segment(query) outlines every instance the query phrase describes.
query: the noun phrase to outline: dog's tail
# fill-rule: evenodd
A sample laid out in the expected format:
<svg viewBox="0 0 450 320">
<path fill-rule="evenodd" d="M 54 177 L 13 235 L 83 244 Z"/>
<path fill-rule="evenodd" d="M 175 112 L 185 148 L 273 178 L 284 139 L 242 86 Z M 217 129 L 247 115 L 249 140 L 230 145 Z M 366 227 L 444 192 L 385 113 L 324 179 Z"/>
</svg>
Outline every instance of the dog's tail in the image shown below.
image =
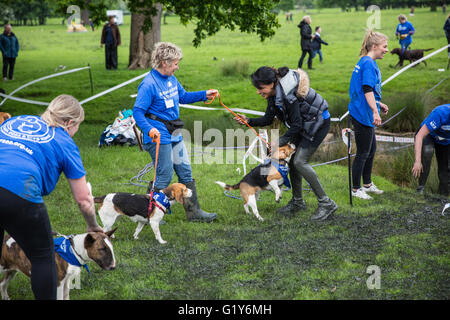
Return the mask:
<svg viewBox="0 0 450 320">
<path fill-rule="evenodd" d="M 239 189 L 240 183 L 240 182 L 234 185 L 229 185 L 225 183 L 220 181 L 216 181 L 215 183 L 222 187 L 224 189 L 228 191 L 233 190 Z"/>
<path fill-rule="evenodd" d="M 422 50 L 424 51 L 429 51 L 435 49 L 433 48 L 429 48 L 427 49 Z"/>
</svg>

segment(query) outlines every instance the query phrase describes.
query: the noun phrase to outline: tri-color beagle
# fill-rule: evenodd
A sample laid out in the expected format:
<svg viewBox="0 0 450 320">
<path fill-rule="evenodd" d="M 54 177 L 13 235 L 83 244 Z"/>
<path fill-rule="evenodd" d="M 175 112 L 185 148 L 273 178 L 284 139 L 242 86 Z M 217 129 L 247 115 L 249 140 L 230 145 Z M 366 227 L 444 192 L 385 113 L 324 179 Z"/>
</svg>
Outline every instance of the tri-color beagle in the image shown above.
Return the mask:
<svg viewBox="0 0 450 320">
<path fill-rule="evenodd" d="M 92 232 L 64 237 L 64 241 L 61 245 L 57 242 L 58 238 L 54 239 L 55 243 L 55 258 L 57 273 L 57 300 L 69 300 L 69 294 L 73 280 L 81 274 L 81 266 L 86 266 L 86 262 L 91 261 L 95 261 L 103 270 L 113 270 L 115 267 L 115 258 L 113 248 L 109 238 L 114 233 L 116 229 L 105 233 Z M 31 264 L 24 252 L 13 238 L 8 235 L 4 238 L 0 262 L 0 273 L 6 274 L 0 283 L 0 291 L 3 300 L 9 300 L 7 289 L 9 283 L 14 277 L 18 270 L 30 278 L 31 272 Z M 71 259 L 66 259 L 70 255 Z"/>
<path fill-rule="evenodd" d="M 128 216 L 133 222 L 137 222 L 138 225 L 133 236 L 136 240 L 143 227 L 147 224 L 150 224 L 157 240 L 162 244 L 166 243 L 161 236 L 159 228 L 159 224 L 167 210 L 170 210 L 170 205 L 176 202 L 183 204 L 184 198 L 188 198 L 192 196 L 192 190 L 187 188 L 183 183 L 175 183 L 157 193 L 153 194 L 153 207 L 149 215 L 149 206 L 150 194 L 112 193 L 103 196 L 94 198 L 94 202 L 100 204 L 98 211 L 101 220 L 105 231 L 110 230 L 117 218 L 122 215 Z"/>
<path fill-rule="evenodd" d="M 279 186 L 283 184 L 288 184 L 287 172 L 289 162 L 295 151 L 295 145 L 291 144 L 287 144 L 272 153 L 270 160 L 256 167 L 250 172 L 238 183 L 234 185 L 229 185 L 223 182 L 217 181 L 215 182 L 226 190 L 231 190 L 240 189 L 240 193 L 244 201 L 244 210 L 249 214 L 249 207 L 250 205 L 254 215 L 261 221 L 265 220 L 259 215 L 256 203 L 256 199 L 257 199 L 261 190 L 273 190 L 275 193 L 275 201 L 278 202 L 281 198 L 282 192 Z"/>
<path fill-rule="evenodd" d="M 0 112 L 0 125 L 5 121 L 10 118 L 11 118 L 11 115 L 8 113 L 4 112 Z"/>
</svg>

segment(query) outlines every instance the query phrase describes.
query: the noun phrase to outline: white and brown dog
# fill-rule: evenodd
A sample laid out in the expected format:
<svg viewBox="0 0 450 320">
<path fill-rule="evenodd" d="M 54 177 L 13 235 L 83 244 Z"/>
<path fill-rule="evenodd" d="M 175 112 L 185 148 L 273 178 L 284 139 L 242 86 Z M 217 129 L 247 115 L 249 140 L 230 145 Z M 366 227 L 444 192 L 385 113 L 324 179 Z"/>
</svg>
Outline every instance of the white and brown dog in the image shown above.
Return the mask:
<svg viewBox="0 0 450 320">
<path fill-rule="evenodd" d="M 223 182 L 217 181 L 215 182 L 226 190 L 231 190 L 240 189 L 240 193 L 244 201 L 244 210 L 249 214 L 250 212 L 248 207 L 250 206 L 254 215 L 261 221 L 265 220 L 259 215 L 256 203 L 258 197 L 261 190 L 273 190 L 275 193 L 275 201 L 278 203 L 282 196 L 282 192 L 279 186 L 285 183 L 287 178 L 287 172 L 288 164 L 295 151 L 295 145 L 291 144 L 286 145 L 281 147 L 272 154 L 270 160 L 256 167 L 250 172 L 238 183 L 234 185 L 229 185 Z"/>
<path fill-rule="evenodd" d="M 89 261 L 95 261 L 103 270 L 113 270 L 115 267 L 115 258 L 112 244 L 108 238 L 117 230 L 115 229 L 106 233 L 94 232 L 74 235 L 67 238 L 72 248 L 71 252 L 78 262 L 79 265 L 85 265 Z M 7 235 L 3 241 L 2 254 L 0 258 L 0 273 L 6 273 L 0 284 L 0 289 L 3 300 L 9 300 L 7 289 L 9 283 L 14 277 L 18 270 L 30 278 L 31 272 L 31 264 L 24 252 L 13 238 Z M 56 250 L 55 258 L 57 273 L 57 300 L 69 300 L 71 285 L 74 279 L 80 275 L 82 267 L 68 263 Z"/>
<path fill-rule="evenodd" d="M 157 240 L 162 244 L 166 243 L 161 236 L 159 228 L 159 224 L 167 210 L 170 210 L 170 205 L 176 202 L 183 204 L 184 199 L 192 196 L 192 190 L 188 189 L 183 183 L 175 183 L 155 194 L 153 198 L 153 206 L 149 216 L 149 206 L 150 194 L 112 193 L 103 196 L 94 198 L 94 202 L 100 204 L 98 211 L 101 220 L 105 231 L 110 230 L 118 217 L 123 215 L 127 216 L 134 222 L 138 223 L 133 237 L 137 240 L 139 234 L 146 224 L 150 224 Z"/>
</svg>

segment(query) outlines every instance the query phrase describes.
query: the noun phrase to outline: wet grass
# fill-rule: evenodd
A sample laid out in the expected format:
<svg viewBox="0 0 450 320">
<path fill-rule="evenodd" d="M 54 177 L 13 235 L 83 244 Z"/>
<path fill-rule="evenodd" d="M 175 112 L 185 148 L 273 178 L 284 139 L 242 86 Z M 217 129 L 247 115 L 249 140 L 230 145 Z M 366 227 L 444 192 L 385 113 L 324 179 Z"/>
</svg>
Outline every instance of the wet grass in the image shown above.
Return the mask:
<svg viewBox="0 0 450 320">
<path fill-rule="evenodd" d="M 373 181 L 387 193 L 367 202 L 355 198 L 353 208 L 348 203 L 347 168 L 336 165 L 317 167 L 317 172 L 329 196 L 337 202 L 340 208 L 329 220 L 320 223 L 309 221 L 317 205 L 313 193 L 305 191 L 306 211 L 292 217 L 278 216 L 274 210 L 288 202 L 291 196 L 287 192 L 279 204 L 273 202 L 273 193 L 263 193 L 258 206 L 264 222 L 245 214 L 241 201 L 226 197 L 214 181 L 237 182 L 240 178 L 236 171 L 240 164 L 198 164 L 193 160 L 193 172 L 197 182 L 202 208 L 219 213 L 217 221 L 209 224 L 187 222 L 182 208 L 177 204 L 160 229 L 167 245 L 159 245 L 149 227 L 144 228 L 138 241 L 131 238 L 136 225 L 125 218 L 117 221 L 118 230 L 114 245 L 118 265 L 116 271 L 106 272 L 90 262 L 91 274 L 82 273 L 81 290 L 72 290 L 72 299 L 410 299 L 450 299 L 449 217 L 440 215 L 444 203 L 439 198 L 418 196 L 409 189 L 396 186 L 381 175 L 391 178 L 391 172 L 380 167 Z M 184 58 L 177 76 L 187 90 L 199 90 L 214 87 L 220 89 L 225 104 L 231 107 L 265 110 L 265 102 L 257 95 L 249 80 L 240 76 L 222 77 L 220 69 L 221 61 L 249 59 L 251 72 L 261 65 L 296 67 L 299 56 L 298 29 L 295 24 L 284 24 L 273 39 L 260 43 L 256 36 L 224 31 L 206 40 L 197 50 L 191 46 L 192 25 L 180 26 L 176 17 L 168 17 L 169 24 L 162 27 L 163 40 L 174 42 L 183 48 Z M 16 65 L 15 81 L 4 82 L 1 86 L 9 92 L 32 79 L 53 73 L 56 67 L 63 63 L 69 69 L 92 64 L 95 94 L 145 72 L 126 70 L 128 46 L 119 47 L 119 70 L 110 73 L 104 70 L 103 50 L 99 49 L 100 30 L 79 35 L 67 34 L 57 19 L 58 24 L 39 27 L 18 27 L 13 29 L 24 45 Z M 103 129 L 114 120 L 119 110 L 132 107 L 134 101 L 128 95 L 136 92 L 137 82 L 85 105 L 86 119 L 74 139 L 79 147 L 95 196 L 116 191 L 144 193 L 144 188 L 124 184 L 149 162 L 149 155 L 127 147 L 96 148 Z M 311 11 L 313 23 L 322 26 L 324 39 L 331 45 L 323 48 L 325 61 L 322 66 L 314 61 L 315 71 L 310 73 L 311 83 L 328 100 L 333 118 L 347 111 L 349 74 L 357 60 L 367 13 L 341 13 L 337 10 Z M 435 70 L 447 64 L 446 54 L 441 54 L 430 60 L 428 67 L 418 66 L 383 88 L 383 97 L 387 98 L 394 112 L 416 100 L 411 93 L 426 90 L 441 80 L 443 75 Z M 66 234 L 85 232 L 85 224 L 72 197 L 66 179 L 62 177 L 53 193 L 45 199 L 53 229 Z M 81 100 L 91 95 L 87 71 L 82 72 L 45 81 L 25 89 L 19 96 L 47 102 L 60 93 L 72 94 Z M 439 47 L 445 45 L 445 37 L 429 37 L 442 31 L 444 16 L 418 8 L 414 23 L 418 31 L 414 43 L 418 48 Z M 203 120 L 203 130 L 213 127 L 223 131 L 228 128 L 237 128 L 227 113 L 206 113 L 181 110 L 187 129 L 192 129 L 194 120 Z M 29 280 L 20 275 L 10 285 L 9 294 L 14 299 L 32 299 Z M 45 108 L 8 101 L 1 109 L 12 114 L 41 114 Z M 381 289 L 369 290 L 366 283 L 369 276 L 366 271 L 371 264 L 381 268 Z M 383 11 L 383 32 L 392 36 L 399 11 Z M 436 104 L 448 100 L 449 82 L 445 81 L 431 94 Z M 385 79 L 398 70 L 389 67 L 398 61 L 390 55 L 378 63 Z M 129 43 L 129 20 L 121 28 L 123 43 Z M 331 153 L 324 152 L 313 161 L 333 160 Z M 295 19 L 299 20 L 304 13 L 296 12 Z M 415 112 L 427 112 L 414 105 Z M 408 125 L 412 127 L 417 119 L 410 119 Z M 145 178 L 149 180 L 154 176 L 152 170 Z"/>
</svg>

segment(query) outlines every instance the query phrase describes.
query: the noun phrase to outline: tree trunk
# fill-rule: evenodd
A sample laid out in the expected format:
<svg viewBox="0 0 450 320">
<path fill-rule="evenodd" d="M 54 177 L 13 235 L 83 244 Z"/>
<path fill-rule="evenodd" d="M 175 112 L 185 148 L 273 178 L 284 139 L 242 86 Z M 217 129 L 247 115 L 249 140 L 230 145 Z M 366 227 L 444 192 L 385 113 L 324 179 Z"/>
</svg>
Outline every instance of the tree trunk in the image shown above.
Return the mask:
<svg viewBox="0 0 450 320">
<path fill-rule="evenodd" d="M 132 12 L 131 21 L 130 47 L 129 64 L 128 69 L 132 70 L 137 69 L 148 69 L 151 65 L 151 54 L 155 43 L 160 42 L 161 38 L 161 26 L 162 6 L 159 2 L 154 5 L 157 9 L 157 15 L 152 17 L 152 27 L 145 35 L 142 29 L 145 19 L 145 15 Z"/>
</svg>

